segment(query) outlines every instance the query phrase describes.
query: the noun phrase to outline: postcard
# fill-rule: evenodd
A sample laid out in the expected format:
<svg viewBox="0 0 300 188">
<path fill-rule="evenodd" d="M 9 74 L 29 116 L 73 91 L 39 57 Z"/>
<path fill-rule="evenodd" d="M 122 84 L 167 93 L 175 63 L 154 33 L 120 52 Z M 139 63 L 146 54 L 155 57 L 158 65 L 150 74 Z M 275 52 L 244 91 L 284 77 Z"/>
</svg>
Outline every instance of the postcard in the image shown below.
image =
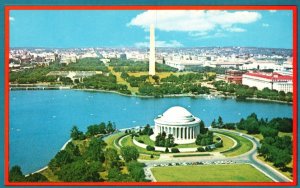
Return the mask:
<svg viewBox="0 0 300 188">
<path fill-rule="evenodd" d="M 4 162 L 5 186 L 35 185 L 39 186 L 58 185 L 64 186 L 109 185 L 185 185 L 231 185 L 240 186 L 247 185 L 284 186 L 297 184 L 297 27 L 297 5 L 271 6 L 220 5 L 164 6 L 135 5 L 125 6 L 32 5 L 28 6 L 6 5 L 5 10 L 5 63 L 5 110 L 4 141 L 5 151 Z"/>
</svg>

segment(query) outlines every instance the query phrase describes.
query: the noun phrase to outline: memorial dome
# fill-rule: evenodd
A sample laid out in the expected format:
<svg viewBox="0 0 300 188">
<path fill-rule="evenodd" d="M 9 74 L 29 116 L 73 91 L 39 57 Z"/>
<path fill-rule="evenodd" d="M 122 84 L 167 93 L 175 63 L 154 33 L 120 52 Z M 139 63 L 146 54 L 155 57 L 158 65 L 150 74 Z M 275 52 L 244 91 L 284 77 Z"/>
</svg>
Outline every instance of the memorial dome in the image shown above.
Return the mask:
<svg viewBox="0 0 300 188">
<path fill-rule="evenodd" d="M 175 106 L 168 109 L 168 110 L 164 112 L 162 116 L 160 116 L 162 122 L 163 121 L 169 123 L 187 123 L 192 122 L 196 119 L 195 118 L 189 111 L 182 107 L 178 106 Z"/>
</svg>

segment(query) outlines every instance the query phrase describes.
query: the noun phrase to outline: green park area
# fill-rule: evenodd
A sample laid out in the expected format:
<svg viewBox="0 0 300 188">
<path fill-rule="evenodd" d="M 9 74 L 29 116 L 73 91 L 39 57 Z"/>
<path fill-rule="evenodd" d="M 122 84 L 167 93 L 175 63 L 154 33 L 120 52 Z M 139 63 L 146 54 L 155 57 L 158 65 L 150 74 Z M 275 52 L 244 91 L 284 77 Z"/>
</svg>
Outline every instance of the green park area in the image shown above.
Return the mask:
<svg viewBox="0 0 300 188">
<path fill-rule="evenodd" d="M 155 178 L 158 182 L 269 182 L 273 181 L 250 165 L 246 164 L 232 164 L 230 165 L 213 165 L 191 166 L 185 166 L 163 167 L 156 167 L 151 169 L 152 172 Z"/>
<path fill-rule="evenodd" d="M 237 135 L 233 133 L 222 132 L 222 134 L 223 134 L 232 138 L 237 141 L 237 144 L 232 148 L 228 150 L 221 152 L 222 153 L 226 156 L 229 157 L 237 156 L 247 152 L 251 150 L 253 147 L 253 146 L 252 142 L 247 139 Z"/>
</svg>

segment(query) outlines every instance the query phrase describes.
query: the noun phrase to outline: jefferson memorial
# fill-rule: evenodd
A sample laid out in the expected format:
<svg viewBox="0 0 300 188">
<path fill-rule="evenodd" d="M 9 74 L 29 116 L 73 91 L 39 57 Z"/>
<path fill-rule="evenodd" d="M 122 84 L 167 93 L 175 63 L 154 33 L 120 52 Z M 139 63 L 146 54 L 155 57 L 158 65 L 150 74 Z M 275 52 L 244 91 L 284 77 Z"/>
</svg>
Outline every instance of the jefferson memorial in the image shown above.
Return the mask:
<svg viewBox="0 0 300 188">
<path fill-rule="evenodd" d="M 182 107 L 178 106 L 175 106 L 170 108 L 161 115 L 154 119 L 155 125 L 154 129 L 154 133 L 150 138 L 155 141 L 155 137 L 160 133 L 165 132 L 167 136 L 168 134 L 172 134 L 175 139 L 174 142 L 177 144 L 183 144 L 194 143 L 198 134 L 200 133 L 200 127 L 199 125 L 201 120 L 197 117 L 193 116 L 189 111 Z"/>
</svg>

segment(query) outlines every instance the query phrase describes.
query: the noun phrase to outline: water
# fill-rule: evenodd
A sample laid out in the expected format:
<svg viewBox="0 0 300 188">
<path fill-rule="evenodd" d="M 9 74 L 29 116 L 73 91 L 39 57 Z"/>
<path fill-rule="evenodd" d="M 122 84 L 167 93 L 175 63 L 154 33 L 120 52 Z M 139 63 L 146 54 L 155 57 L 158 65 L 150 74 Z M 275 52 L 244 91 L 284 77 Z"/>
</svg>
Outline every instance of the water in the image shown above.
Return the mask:
<svg viewBox="0 0 300 188">
<path fill-rule="evenodd" d="M 214 118 L 222 117 L 224 122 L 236 122 L 254 112 L 260 117 L 266 118 L 281 117 L 292 117 L 292 106 L 287 104 L 259 102 L 240 102 L 230 99 L 215 99 L 209 100 L 202 98 L 192 98 L 188 97 L 172 98 L 163 98 L 159 99 L 149 98 L 128 97 L 110 93 L 89 92 L 69 90 L 49 90 L 45 91 L 10 91 L 10 165 L 20 165 L 24 173 L 32 172 L 45 166 L 69 138 L 70 132 L 73 125 L 77 125 L 81 131 L 86 131 L 86 126 L 97 123 L 111 121 L 116 123 L 117 128 L 125 128 L 149 124 L 153 125 L 153 120 L 157 115 L 161 114 L 170 107 L 177 105 L 183 106 L 196 116 L 203 120 L 206 125 L 210 124 Z"/>
</svg>

